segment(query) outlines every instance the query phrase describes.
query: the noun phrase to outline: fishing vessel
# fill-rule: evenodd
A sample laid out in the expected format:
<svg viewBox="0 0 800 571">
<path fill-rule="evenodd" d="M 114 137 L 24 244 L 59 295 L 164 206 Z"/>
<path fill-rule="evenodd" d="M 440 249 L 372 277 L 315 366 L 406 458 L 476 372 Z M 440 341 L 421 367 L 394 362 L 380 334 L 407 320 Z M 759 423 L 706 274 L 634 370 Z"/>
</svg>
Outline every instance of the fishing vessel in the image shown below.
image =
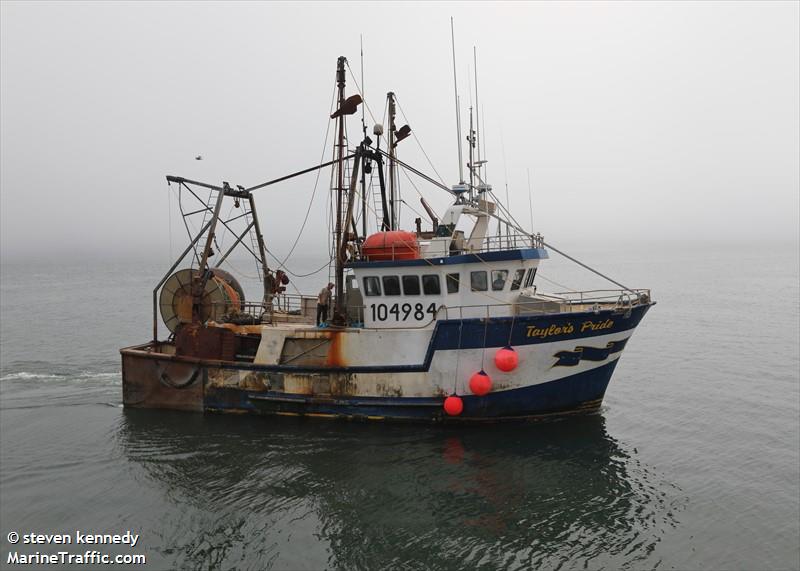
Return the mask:
<svg viewBox="0 0 800 571">
<path fill-rule="evenodd" d="M 396 126 L 395 93 L 387 93 L 388 126 L 375 125 L 369 137 L 363 117 L 357 145 L 347 136 L 346 121 L 365 103 L 361 92 L 346 96 L 346 58 L 337 59 L 335 107 L 330 115 L 336 137 L 331 161 L 250 187 L 213 184 L 167 175 L 168 184 L 177 189 L 183 220 L 201 218 L 185 249 L 152 291 L 153 317 L 152 338 L 146 343 L 121 349 L 124 406 L 198 411 L 450 423 L 531 420 L 597 411 L 626 344 L 653 302 L 648 289 L 631 289 L 603 275 L 547 243 L 541 235 L 522 227 L 485 180 L 479 141 L 470 119 L 467 162 L 462 162 L 459 131 L 459 183 L 448 186 L 399 159 L 396 146 L 411 134 L 409 125 Z M 254 200 L 260 189 L 331 167 L 332 236 L 330 245 L 331 315 L 319 304 L 327 296 L 288 294 L 289 276 L 285 266 L 271 267 Z M 546 293 L 539 288 L 536 272 L 553 251 L 612 281 L 615 289 Z M 400 229 L 399 171 L 450 195 L 449 207 L 439 217 L 423 197 L 420 202 L 429 219 L 416 218 L 414 231 Z M 263 289 L 255 301 L 247 300 L 239 280 L 225 264 L 238 249 L 254 257 Z M 183 200 L 198 200 L 197 208 L 185 207 Z M 230 245 L 219 243 L 223 233 L 233 239 Z M 159 317 L 168 332 L 160 336 Z"/>
</svg>

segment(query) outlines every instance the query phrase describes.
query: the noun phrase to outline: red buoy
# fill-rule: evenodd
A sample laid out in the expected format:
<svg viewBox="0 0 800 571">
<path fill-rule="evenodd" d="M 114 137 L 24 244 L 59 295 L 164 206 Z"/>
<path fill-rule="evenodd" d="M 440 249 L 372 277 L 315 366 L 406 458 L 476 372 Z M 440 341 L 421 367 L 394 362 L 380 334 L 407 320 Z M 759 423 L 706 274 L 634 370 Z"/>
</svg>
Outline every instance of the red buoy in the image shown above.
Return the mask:
<svg viewBox="0 0 800 571">
<path fill-rule="evenodd" d="M 492 382 L 490 376 L 485 371 L 481 370 L 470 377 L 469 386 L 472 393 L 478 396 L 483 396 L 489 393 L 492 387 Z"/>
<path fill-rule="evenodd" d="M 455 395 L 451 395 L 446 398 L 444 402 L 444 409 L 447 414 L 451 416 L 456 416 L 460 415 L 463 410 L 463 401 L 459 396 Z"/>
<path fill-rule="evenodd" d="M 511 346 L 506 346 L 506 347 L 499 349 L 496 353 L 494 358 L 496 367 L 500 370 L 505 372 L 509 372 L 513 370 L 518 366 L 519 360 L 518 354 Z"/>
</svg>

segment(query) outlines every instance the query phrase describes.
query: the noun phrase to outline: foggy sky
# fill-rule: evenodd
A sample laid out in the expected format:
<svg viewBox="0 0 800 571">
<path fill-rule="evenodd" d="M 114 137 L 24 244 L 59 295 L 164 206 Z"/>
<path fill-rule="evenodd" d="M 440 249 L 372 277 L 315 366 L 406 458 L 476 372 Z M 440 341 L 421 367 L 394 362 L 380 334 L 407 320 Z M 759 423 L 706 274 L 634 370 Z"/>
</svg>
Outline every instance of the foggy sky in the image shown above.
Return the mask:
<svg viewBox="0 0 800 571">
<path fill-rule="evenodd" d="M 249 186 L 313 165 L 330 156 L 330 148 L 323 149 L 338 56 L 347 56 L 355 76 L 360 77 L 359 36 L 363 33 L 366 99 L 377 120 L 382 121 L 387 91 L 394 90 L 414 132 L 448 186 L 458 181 L 449 16 L 455 17 L 457 68 L 464 124 L 468 121 L 473 45 L 478 47 L 478 77 L 489 181 L 502 198 L 508 185 L 512 210 L 520 223 L 530 224 L 526 172 L 530 168 L 535 228 L 553 243 L 602 243 L 797 241 L 800 182 L 800 5 L 796 2 L 448 4 L 282 3 L 0 3 L 0 234 L 2 259 L 113 253 L 167 259 L 169 202 L 165 174 Z M 313 191 L 313 174 L 257 192 L 257 202 L 269 248 L 283 254 L 295 238 Z M 324 173 L 299 251 L 305 258 L 327 256 L 325 206 L 329 175 Z M 400 144 L 399 157 L 434 175 L 414 139 Z M 417 180 L 413 181 L 441 214 L 449 201 L 448 195 Z M 417 193 L 401 174 L 403 197 L 419 211 Z M 348 120 L 352 144 L 358 141 L 360 114 Z M 174 249 L 183 239 L 173 218 Z M 357 91 L 348 73 L 347 95 Z M 417 215 L 406 208 L 406 226 Z"/>
</svg>

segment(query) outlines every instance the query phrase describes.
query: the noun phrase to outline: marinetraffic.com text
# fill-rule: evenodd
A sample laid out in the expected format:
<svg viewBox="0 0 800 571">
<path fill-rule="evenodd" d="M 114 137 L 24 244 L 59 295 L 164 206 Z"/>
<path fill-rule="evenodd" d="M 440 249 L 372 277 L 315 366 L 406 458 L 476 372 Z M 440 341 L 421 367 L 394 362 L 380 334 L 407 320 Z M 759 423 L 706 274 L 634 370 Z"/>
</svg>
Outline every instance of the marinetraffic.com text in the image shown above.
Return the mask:
<svg viewBox="0 0 800 571">
<path fill-rule="evenodd" d="M 128 530 L 123 533 L 88 533 L 77 531 L 73 533 L 45 534 L 33 532 L 23 532 L 11 531 L 5 536 L 10 548 L 3 562 L 8 565 L 112 565 L 117 564 L 146 565 L 146 555 L 139 553 L 110 554 L 99 550 L 95 546 L 127 546 L 132 549 L 138 544 L 140 535 Z M 68 549 L 56 548 L 46 551 L 38 550 L 39 546 L 65 546 L 75 546 Z M 36 551 L 17 551 L 16 546 L 35 546 Z"/>
</svg>

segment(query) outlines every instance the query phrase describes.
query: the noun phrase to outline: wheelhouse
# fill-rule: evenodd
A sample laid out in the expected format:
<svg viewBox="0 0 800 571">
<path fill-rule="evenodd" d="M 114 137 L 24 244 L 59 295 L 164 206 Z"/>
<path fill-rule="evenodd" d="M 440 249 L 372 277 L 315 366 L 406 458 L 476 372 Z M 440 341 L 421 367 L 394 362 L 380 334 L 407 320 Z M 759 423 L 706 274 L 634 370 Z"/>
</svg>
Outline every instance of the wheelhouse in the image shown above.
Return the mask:
<svg viewBox="0 0 800 571">
<path fill-rule="evenodd" d="M 353 310 L 359 304 L 362 313 L 364 326 L 372 328 L 421 327 L 432 326 L 437 319 L 457 319 L 469 317 L 485 317 L 488 310 L 492 317 L 512 315 L 519 296 L 532 288 L 540 260 L 549 257 L 543 248 L 522 249 L 409 260 L 352 262 L 349 266 L 355 276 L 349 283 L 348 299 L 357 302 L 348 304 Z"/>
</svg>

